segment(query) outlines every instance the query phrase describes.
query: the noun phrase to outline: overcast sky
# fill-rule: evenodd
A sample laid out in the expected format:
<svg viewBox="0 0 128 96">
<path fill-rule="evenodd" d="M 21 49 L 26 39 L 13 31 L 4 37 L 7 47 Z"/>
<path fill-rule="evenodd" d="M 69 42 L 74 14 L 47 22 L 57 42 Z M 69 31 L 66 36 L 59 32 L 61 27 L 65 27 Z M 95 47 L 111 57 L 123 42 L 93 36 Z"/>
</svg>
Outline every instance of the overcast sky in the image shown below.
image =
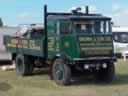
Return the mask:
<svg viewBox="0 0 128 96">
<path fill-rule="evenodd" d="M 101 13 L 108 16 L 111 16 L 115 24 L 115 25 L 120 26 L 127 26 L 128 28 L 128 0 L 0 0 L 0 18 L 1 16 L 3 20 L 6 25 L 12 26 L 16 26 L 19 24 L 39 23 L 43 23 L 43 5 L 46 4 L 48 5 L 48 10 L 56 12 L 55 11 L 59 12 L 64 11 L 66 12 L 67 11 L 73 7 L 89 5 L 90 7 L 90 11 L 94 13 Z"/>
</svg>

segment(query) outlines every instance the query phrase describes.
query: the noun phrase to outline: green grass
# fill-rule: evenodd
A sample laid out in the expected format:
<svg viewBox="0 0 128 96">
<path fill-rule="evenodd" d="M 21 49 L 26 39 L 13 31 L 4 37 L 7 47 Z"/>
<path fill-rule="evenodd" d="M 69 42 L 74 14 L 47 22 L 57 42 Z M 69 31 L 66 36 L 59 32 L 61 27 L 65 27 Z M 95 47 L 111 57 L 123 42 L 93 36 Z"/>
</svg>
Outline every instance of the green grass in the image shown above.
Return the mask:
<svg viewBox="0 0 128 96">
<path fill-rule="evenodd" d="M 16 76 L 15 71 L 0 71 L 0 96 L 128 96 L 128 61 L 124 62 L 122 60 L 118 60 L 118 61 L 116 64 L 116 79 L 110 84 L 99 84 L 94 82 L 94 80 L 87 79 L 83 79 L 73 83 L 71 86 L 68 86 L 64 87 L 56 85 L 54 81 L 50 81 L 49 78 L 47 71 L 43 70 L 42 70 L 39 72 L 34 73 L 34 75 L 33 76 L 25 77 Z"/>
</svg>

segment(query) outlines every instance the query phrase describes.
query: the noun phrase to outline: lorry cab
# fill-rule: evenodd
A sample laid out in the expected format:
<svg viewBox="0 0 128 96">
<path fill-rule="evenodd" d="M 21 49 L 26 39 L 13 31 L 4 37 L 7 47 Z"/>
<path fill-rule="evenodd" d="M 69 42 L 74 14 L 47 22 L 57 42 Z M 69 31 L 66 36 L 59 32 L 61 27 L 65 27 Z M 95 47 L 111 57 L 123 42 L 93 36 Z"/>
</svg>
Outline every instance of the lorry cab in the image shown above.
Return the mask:
<svg viewBox="0 0 128 96">
<path fill-rule="evenodd" d="M 56 54 L 61 55 L 65 55 L 71 60 L 82 59 L 91 57 L 100 57 L 104 56 L 108 57 L 113 56 L 113 46 L 112 39 L 111 22 L 111 18 L 107 17 L 97 14 L 84 14 L 80 13 L 70 14 L 65 14 L 65 15 L 60 13 L 59 15 L 59 13 L 55 15 L 49 15 L 47 19 L 48 19 L 47 23 L 48 41 L 48 57 L 52 57 L 56 55 Z"/>
<path fill-rule="evenodd" d="M 73 74 L 75 69 L 75 72 L 79 73 L 79 71 L 88 71 L 93 74 L 94 77 L 96 77 L 96 80 L 111 82 L 114 78 L 115 71 L 114 62 L 117 60 L 114 56 L 113 42 L 112 35 L 111 22 L 111 18 L 109 17 L 104 16 L 100 14 L 89 14 L 88 9 L 88 7 L 86 7 L 86 13 L 81 13 L 76 11 L 78 10 L 73 11 L 73 13 L 47 13 L 45 19 L 45 28 L 45 32 L 48 33 L 44 35 L 48 38 L 46 38 L 45 42 L 47 42 L 47 54 L 49 59 L 53 58 L 53 65 L 51 68 L 51 77 L 55 80 L 57 84 L 65 85 L 69 83 L 69 77 Z"/>
</svg>

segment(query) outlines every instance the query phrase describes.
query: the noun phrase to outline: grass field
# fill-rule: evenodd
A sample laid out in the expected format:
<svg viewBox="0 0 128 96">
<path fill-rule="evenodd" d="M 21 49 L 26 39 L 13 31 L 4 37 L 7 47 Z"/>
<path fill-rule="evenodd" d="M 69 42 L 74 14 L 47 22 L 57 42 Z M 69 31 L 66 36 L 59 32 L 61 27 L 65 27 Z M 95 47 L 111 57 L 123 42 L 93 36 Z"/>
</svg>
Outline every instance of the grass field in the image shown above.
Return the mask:
<svg viewBox="0 0 128 96">
<path fill-rule="evenodd" d="M 55 84 L 54 81 L 50 81 L 48 75 L 47 71 L 43 70 L 42 70 L 39 72 L 35 72 L 33 76 L 28 77 L 24 77 L 16 76 L 15 71 L 0 71 L 0 96 L 128 96 L 128 61 L 124 62 L 122 60 L 118 60 L 118 61 L 116 64 L 116 79 L 110 84 L 103 84 L 95 83 L 94 80 L 87 79 L 83 79 L 73 83 L 71 86 L 62 87 Z"/>
</svg>

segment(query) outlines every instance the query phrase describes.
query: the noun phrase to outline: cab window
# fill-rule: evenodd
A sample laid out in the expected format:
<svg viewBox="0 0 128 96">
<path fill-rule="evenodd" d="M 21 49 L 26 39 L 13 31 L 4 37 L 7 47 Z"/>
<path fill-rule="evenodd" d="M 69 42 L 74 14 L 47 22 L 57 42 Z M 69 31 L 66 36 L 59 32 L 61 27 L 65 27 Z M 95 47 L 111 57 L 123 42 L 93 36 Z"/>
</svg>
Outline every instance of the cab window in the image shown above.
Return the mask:
<svg viewBox="0 0 128 96">
<path fill-rule="evenodd" d="M 71 32 L 71 27 L 72 25 L 70 21 L 64 21 L 60 22 L 60 34 L 70 34 Z"/>
<path fill-rule="evenodd" d="M 52 35 L 56 33 L 56 23 L 58 23 L 54 20 L 48 20 L 47 27 L 48 31 L 48 35 Z"/>
<path fill-rule="evenodd" d="M 98 20 L 100 21 L 95 21 L 95 26 L 94 30 L 95 28 L 95 33 L 100 34 L 107 34 L 112 33 L 111 30 L 112 32 L 111 27 L 111 22 L 106 20 L 107 21 L 102 21 Z"/>
<path fill-rule="evenodd" d="M 94 26 L 93 28 L 94 24 L 93 22 L 76 22 L 75 24 L 76 30 L 77 32 L 84 33 L 93 33 L 94 31 Z"/>
<path fill-rule="evenodd" d="M 123 43 L 128 43 L 128 32 L 113 32 L 113 36 L 114 42 Z"/>
<path fill-rule="evenodd" d="M 109 19 L 108 21 L 106 20 L 107 21 L 99 20 L 91 20 L 89 21 L 78 21 L 74 22 L 76 33 L 89 34 L 107 34 L 111 32 L 111 25 Z"/>
</svg>

